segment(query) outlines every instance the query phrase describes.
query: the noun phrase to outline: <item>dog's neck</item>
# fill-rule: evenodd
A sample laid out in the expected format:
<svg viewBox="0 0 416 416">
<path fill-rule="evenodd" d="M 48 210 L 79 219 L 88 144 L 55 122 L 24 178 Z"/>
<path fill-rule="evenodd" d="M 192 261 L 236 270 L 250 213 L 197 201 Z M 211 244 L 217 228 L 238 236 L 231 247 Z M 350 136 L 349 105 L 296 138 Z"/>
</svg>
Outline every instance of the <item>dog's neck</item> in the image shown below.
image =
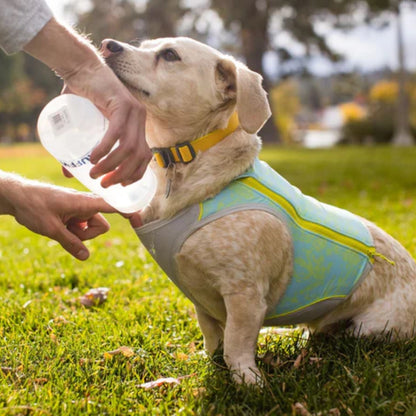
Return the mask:
<svg viewBox="0 0 416 416">
<path fill-rule="evenodd" d="M 154 159 L 151 163 L 151 167 L 157 178 L 158 184 L 155 196 L 147 208 L 142 211 L 142 219 L 144 223 L 152 221 L 171 217 L 184 208 L 212 197 L 218 193 L 236 177 L 245 171 L 251 166 L 261 147 L 260 139 L 255 135 L 246 133 L 241 127 L 237 127 L 232 133 L 206 151 L 199 152 L 194 160 L 188 164 L 176 163 L 168 167 L 161 167 Z"/>
<path fill-rule="evenodd" d="M 222 129 L 217 129 L 207 134 L 192 140 L 179 143 L 173 146 L 159 148 L 155 147 L 151 149 L 154 155 L 154 157 L 159 166 L 163 168 L 168 168 L 177 163 L 190 163 L 195 159 L 198 152 L 209 150 L 236 130 L 239 125 L 238 113 L 234 112 L 231 116 L 226 127 Z"/>
</svg>

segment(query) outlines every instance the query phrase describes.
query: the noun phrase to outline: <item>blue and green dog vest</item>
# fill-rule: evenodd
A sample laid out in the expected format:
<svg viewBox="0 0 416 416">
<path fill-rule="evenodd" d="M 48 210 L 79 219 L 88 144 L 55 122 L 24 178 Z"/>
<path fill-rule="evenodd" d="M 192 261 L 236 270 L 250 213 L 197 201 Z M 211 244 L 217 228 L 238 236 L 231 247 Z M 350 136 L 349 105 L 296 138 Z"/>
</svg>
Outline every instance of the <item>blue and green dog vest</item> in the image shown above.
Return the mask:
<svg viewBox="0 0 416 416">
<path fill-rule="evenodd" d="M 246 172 L 238 177 L 213 198 L 185 209 L 171 219 L 154 221 L 136 229 L 137 235 L 156 261 L 170 278 L 194 303 L 199 304 L 178 281 L 175 257 L 188 237 L 203 226 L 217 219 L 238 211 L 253 210 L 262 210 L 275 216 L 286 224 L 292 236 L 294 261 L 292 275 L 286 290 L 271 313 L 266 316 L 264 325 L 282 325 L 306 322 L 319 318 L 347 298 L 372 267 L 373 258 L 376 253 L 372 237 L 364 223 L 355 215 L 347 211 L 322 203 L 311 197 L 304 195 L 265 163 L 256 159 L 252 167 Z"/>
</svg>

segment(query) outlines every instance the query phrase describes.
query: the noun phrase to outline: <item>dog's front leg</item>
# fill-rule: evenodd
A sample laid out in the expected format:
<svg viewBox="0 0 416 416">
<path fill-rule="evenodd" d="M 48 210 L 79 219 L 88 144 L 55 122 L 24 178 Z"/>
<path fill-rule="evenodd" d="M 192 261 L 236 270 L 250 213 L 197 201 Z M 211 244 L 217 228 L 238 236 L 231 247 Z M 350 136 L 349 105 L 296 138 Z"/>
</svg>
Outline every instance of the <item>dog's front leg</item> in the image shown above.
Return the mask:
<svg viewBox="0 0 416 416">
<path fill-rule="evenodd" d="M 204 346 L 207 352 L 212 356 L 221 344 L 224 336 L 224 332 L 218 321 L 209 315 L 202 309 L 195 305 L 195 308 L 199 325 L 204 337 Z"/>
<path fill-rule="evenodd" d="M 227 314 L 224 338 L 224 358 L 232 374 L 234 381 L 238 383 L 257 384 L 261 384 L 261 375 L 255 363 L 255 354 L 257 343 L 258 334 L 263 323 L 267 307 L 265 301 L 259 294 L 247 293 L 235 293 L 224 296 L 224 298 Z"/>
</svg>

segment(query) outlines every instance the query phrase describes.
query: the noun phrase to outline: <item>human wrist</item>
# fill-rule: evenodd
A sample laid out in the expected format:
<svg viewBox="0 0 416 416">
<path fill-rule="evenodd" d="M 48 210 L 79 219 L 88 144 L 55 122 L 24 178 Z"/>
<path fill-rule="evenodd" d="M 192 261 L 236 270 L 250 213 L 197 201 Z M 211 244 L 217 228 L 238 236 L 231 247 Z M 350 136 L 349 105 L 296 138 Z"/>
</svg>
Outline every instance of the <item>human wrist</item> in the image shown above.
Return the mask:
<svg viewBox="0 0 416 416">
<path fill-rule="evenodd" d="M 75 74 L 83 70 L 93 70 L 105 65 L 103 60 L 97 51 L 87 39 L 77 33 L 72 29 L 58 22 L 56 19 L 52 18 L 43 28 L 23 49 L 28 53 L 44 63 L 52 69 L 61 77 L 65 80 Z"/>
</svg>

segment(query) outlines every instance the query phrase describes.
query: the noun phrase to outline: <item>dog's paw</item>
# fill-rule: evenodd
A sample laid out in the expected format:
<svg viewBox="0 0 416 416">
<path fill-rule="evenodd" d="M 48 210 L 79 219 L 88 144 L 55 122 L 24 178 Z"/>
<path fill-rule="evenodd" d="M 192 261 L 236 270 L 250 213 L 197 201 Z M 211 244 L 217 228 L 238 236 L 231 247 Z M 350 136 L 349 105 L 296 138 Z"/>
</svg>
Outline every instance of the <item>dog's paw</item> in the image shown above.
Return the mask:
<svg viewBox="0 0 416 416">
<path fill-rule="evenodd" d="M 262 387 L 264 386 L 264 381 L 262 376 L 259 370 L 255 366 L 254 368 L 250 367 L 251 368 L 241 368 L 232 371 L 232 378 L 235 383 L 241 385 L 248 385 Z"/>
</svg>

